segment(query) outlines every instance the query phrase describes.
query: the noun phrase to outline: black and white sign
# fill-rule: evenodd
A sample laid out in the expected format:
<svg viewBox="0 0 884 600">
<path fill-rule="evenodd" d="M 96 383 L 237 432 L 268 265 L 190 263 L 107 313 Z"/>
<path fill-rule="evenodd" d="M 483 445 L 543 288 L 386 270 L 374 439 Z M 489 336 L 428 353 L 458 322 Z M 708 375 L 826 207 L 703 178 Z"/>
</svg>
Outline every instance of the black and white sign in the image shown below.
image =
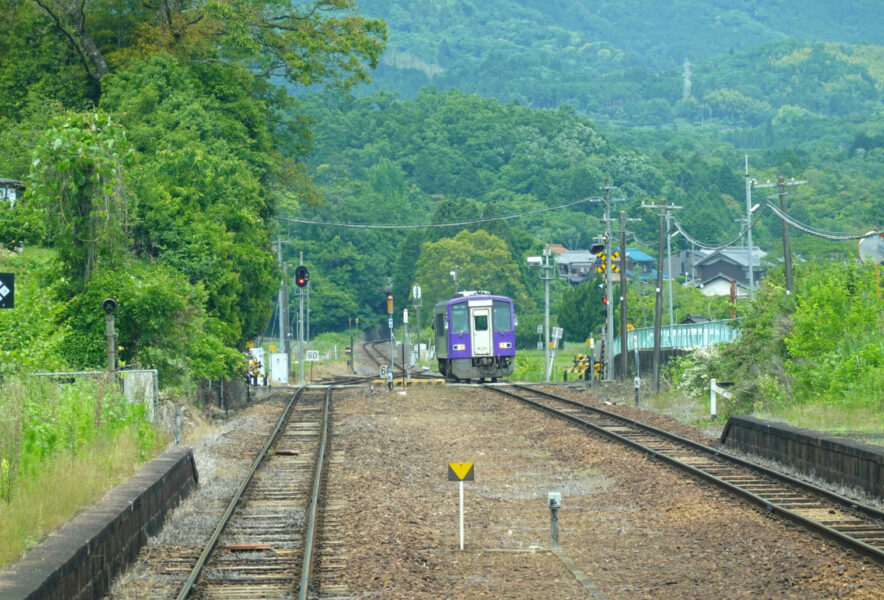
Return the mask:
<svg viewBox="0 0 884 600">
<path fill-rule="evenodd" d="M 306 352 L 306 356 L 305 360 L 309 362 L 314 362 L 319 361 L 319 352 L 315 350 L 307 350 Z"/>
<path fill-rule="evenodd" d="M 14 308 L 14 273 L 0 273 L 0 309 L 7 308 Z"/>
</svg>

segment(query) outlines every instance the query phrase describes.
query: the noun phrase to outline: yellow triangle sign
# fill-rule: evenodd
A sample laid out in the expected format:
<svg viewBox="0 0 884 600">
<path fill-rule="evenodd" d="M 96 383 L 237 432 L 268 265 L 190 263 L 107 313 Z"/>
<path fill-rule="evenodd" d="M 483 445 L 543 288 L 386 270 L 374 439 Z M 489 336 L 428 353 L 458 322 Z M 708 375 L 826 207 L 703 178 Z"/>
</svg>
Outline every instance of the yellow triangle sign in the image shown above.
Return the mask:
<svg viewBox="0 0 884 600">
<path fill-rule="evenodd" d="M 473 463 L 460 462 L 458 463 L 448 463 L 448 481 L 473 481 L 474 479 Z"/>
</svg>

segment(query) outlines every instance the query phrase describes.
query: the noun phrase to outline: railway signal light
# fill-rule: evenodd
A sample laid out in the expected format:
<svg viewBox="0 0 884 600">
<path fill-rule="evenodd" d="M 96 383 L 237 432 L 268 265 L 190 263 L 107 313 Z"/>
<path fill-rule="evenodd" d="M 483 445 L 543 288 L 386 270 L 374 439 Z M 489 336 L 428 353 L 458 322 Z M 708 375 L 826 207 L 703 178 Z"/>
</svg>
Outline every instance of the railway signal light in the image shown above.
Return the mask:
<svg viewBox="0 0 884 600">
<path fill-rule="evenodd" d="M 393 299 L 392 295 L 388 295 L 386 299 L 387 309 L 387 313 L 390 315 L 394 314 L 393 313 Z"/>
<path fill-rule="evenodd" d="M 302 265 L 297 267 L 295 275 L 295 282 L 298 287 L 302 288 L 306 286 L 309 280 L 309 273 L 306 267 Z"/>
</svg>

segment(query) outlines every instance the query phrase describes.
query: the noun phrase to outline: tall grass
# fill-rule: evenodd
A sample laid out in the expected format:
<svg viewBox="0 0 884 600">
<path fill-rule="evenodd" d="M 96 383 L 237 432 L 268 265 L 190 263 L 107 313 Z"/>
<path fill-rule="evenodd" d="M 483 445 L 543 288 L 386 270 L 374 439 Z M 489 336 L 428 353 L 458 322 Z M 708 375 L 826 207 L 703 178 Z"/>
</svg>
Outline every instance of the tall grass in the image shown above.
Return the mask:
<svg viewBox="0 0 884 600">
<path fill-rule="evenodd" d="M 133 473 L 136 468 L 159 449 L 161 440 L 147 420 L 145 406 L 138 404 L 129 404 L 116 385 L 101 381 L 87 380 L 61 385 L 41 378 L 7 380 L 0 387 L 0 566 L 17 559 L 24 549 L 70 518 L 81 508 L 96 501 L 106 491 Z"/>
</svg>

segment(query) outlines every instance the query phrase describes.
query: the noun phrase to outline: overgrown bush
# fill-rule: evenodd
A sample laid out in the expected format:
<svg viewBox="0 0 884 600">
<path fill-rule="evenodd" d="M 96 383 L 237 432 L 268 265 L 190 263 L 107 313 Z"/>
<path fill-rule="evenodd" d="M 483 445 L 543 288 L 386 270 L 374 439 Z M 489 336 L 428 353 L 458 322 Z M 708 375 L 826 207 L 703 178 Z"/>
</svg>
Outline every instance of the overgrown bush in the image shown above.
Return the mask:
<svg viewBox="0 0 884 600">
<path fill-rule="evenodd" d="M 842 406 L 865 410 L 881 410 L 881 391 L 884 387 L 884 307 L 874 269 L 855 264 L 828 264 L 806 263 L 795 267 L 795 294 L 786 295 L 782 269 L 770 272 L 753 300 L 744 310 L 745 318 L 740 324 L 741 336 L 734 342 L 711 349 L 698 350 L 679 360 L 671 372 L 678 391 L 698 398 L 708 393 L 709 378 L 733 381 L 733 399 L 724 402 L 720 414 L 767 412 L 772 408 L 813 403 Z"/>
<path fill-rule="evenodd" d="M 62 455 L 76 455 L 83 446 L 101 437 L 112 439 L 128 428 L 138 440 L 139 447 L 144 457 L 156 443 L 155 433 L 147 418 L 146 405 L 139 403 L 129 403 L 116 384 L 105 380 L 81 379 L 60 385 L 52 379 L 36 377 L 9 379 L 0 385 L 0 499 L 7 501 L 14 495 L 18 478 L 36 476 L 49 462 Z"/>
</svg>

